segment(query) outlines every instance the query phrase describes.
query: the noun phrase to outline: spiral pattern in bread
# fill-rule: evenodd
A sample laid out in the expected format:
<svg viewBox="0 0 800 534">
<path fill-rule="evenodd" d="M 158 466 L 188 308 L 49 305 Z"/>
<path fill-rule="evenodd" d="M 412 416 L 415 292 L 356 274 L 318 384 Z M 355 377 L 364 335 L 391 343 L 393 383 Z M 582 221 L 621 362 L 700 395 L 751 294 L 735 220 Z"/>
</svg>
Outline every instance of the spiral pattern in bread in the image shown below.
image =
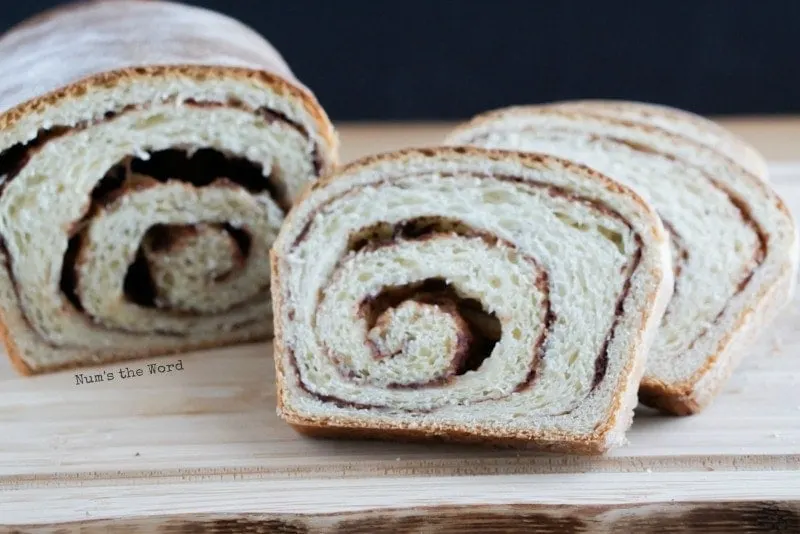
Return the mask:
<svg viewBox="0 0 800 534">
<path fill-rule="evenodd" d="M 758 177 L 742 167 L 758 168 L 757 158 L 747 158 L 747 152 L 739 152 L 741 165 L 724 153 L 729 144 L 698 143 L 698 137 L 708 141 L 715 130 L 708 128 L 705 135 L 684 131 L 685 112 L 666 113 L 652 123 L 631 118 L 632 110 L 653 110 L 641 104 L 586 102 L 510 108 L 484 113 L 458 128 L 447 137 L 446 144 L 547 153 L 577 161 L 630 186 L 655 207 L 670 235 L 675 290 L 649 357 L 641 394 L 642 401 L 677 415 L 698 412 L 711 401 L 763 327 L 788 303 L 794 290 L 798 259 L 797 227 L 786 206 L 767 181 L 765 172 Z"/>
<path fill-rule="evenodd" d="M 711 120 L 686 111 L 658 104 L 617 100 L 567 100 L 545 104 L 548 108 L 571 112 L 577 112 L 583 115 L 610 118 L 636 125 L 654 127 L 684 138 L 692 142 L 713 150 L 762 180 L 769 180 L 769 172 L 767 162 L 755 147 L 730 131 Z"/>
<path fill-rule="evenodd" d="M 651 208 L 627 189 L 580 166 L 553 158 L 459 148 L 407 150 L 355 162 L 316 185 L 290 214 L 273 249 L 273 298 L 276 308 L 275 356 L 278 375 L 279 414 L 297 428 L 311 433 L 329 435 L 344 431 L 367 436 L 442 436 L 456 439 L 523 442 L 546 448 L 579 451 L 600 451 L 619 441 L 629 423 L 643 357 L 672 288 L 666 233 Z"/>
<path fill-rule="evenodd" d="M 276 50 L 248 27 L 215 12 L 172 3 L 123 0 L 79 3 L 48 13 L 21 25 L 0 39 L 0 105 L 3 136 L 0 145 L 0 232 L 4 262 L 0 274 L 0 295 L 7 350 L 23 372 L 39 371 L 260 339 L 272 334 L 268 251 L 288 210 L 305 186 L 336 164 L 337 144 L 333 128 L 312 94 L 296 78 Z M 141 31 L 157 23 L 159 32 Z"/>
</svg>

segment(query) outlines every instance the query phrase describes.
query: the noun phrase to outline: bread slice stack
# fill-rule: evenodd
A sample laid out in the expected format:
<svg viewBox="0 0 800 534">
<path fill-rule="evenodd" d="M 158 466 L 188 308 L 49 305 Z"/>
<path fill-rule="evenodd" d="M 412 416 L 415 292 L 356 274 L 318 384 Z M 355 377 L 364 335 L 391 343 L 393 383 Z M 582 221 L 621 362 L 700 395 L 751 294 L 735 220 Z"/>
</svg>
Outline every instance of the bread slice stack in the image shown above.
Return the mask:
<svg viewBox="0 0 800 534">
<path fill-rule="evenodd" d="M 554 157 L 476 148 L 442 147 L 391 153 L 364 159 L 343 167 L 313 186 L 290 213 L 272 250 L 272 293 L 275 310 L 275 343 L 279 414 L 295 428 L 310 435 L 413 439 L 426 437 L 505 444 L 524 444 L 555 451 L 597 453 L 621 442 L 632 416 L 645 358 L 673 288 L 668 235 L 654 210 L 629 188 L 587 168 Z"/>
<path fill-rule="evenodd" d="M 0 38 L 0 177 L 0 323 L 7 353 L 22 372 L 32 373 L 266 338 L 272 332 L 268 251 L 285 215 L 304 187 L 337 164 L 336 135 L 323 109 L 270 44 L 243 24 L 211 11 L 168 2 L 121 0 L 73 3 L 25 22 Z"/>
<path fill-rule="evenodd" d="M 480 115 L 451 133 L 445 143 L 550 154 L 586 165 L 634 189 L 655 208 L 669 234 L 675 283 L 673 296 L 660 323 L 655 343 L 650 351 L 640 393 L 642 402 L 675 414 L 692 414 L 702 409 L 716 395 L 760 330 L 774 318 L 793 295 L 798 263 L 798 241 L 796 225 L 787 208 L 768 183 L 766 164 L 754 149 L 713 123 L 688 113 L 659 106 L 631 102 L 579 101 L 537 106 L 505 108 Z"/>
</svg>

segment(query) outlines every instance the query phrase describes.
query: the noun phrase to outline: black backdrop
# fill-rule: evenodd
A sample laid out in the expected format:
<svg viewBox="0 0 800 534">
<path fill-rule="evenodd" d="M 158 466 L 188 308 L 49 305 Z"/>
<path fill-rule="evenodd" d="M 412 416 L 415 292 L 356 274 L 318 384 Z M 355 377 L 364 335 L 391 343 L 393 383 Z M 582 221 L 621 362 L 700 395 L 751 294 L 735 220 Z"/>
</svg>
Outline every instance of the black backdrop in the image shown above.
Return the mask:
<svg viewBox="0 0 800 534">
<path fill-rule="evenodd" d="M 800 110 L 800 0 L 253 0 L 199 0 L 186 3 L 209 7 L 241 19 L 263 33 L 283 53 L 300 79 L 313 89 L 334 119 L 458 119 L 495 106 L 578 97 L 617 97 L 661 102 L 708 114 L 786 113 Z M 1 21 L 5 28 L 45 8 L 64 3 L 51 0 L 28 0 L 21 2 L 2 1 Z"/>
</svg>

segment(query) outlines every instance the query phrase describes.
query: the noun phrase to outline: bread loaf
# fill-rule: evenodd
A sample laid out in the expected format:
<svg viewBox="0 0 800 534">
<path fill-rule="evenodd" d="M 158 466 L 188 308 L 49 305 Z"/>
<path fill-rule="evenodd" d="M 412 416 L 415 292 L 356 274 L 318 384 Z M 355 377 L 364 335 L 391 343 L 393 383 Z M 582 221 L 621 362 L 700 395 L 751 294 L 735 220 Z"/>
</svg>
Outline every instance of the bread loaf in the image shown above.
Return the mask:
<svg viewBox="0 0 800 534">
<path fill-rule="evenodd" d="M 631 120 L 631 110 L 649 109 L 634 103 L 609 107 L 604 103 L 581 102 L 574 105 L 567 104 L 509 108 L 483 114 L 455 130 L 445 142 L 451 144 L 533 151 L 573 159 L 632 187 L 655 207 L 670 235 L 675 290 L 649 357 L 640 394 L 644 402 L 672 413 L 687 414 L 697 412 L 710 402 L 759 332 L 790 300 L 796 279 L 798 251 L 797 228 L 785 204 L 765 180 L 766 174 L 758 178 L 734 162 L 746 157 L 746 152 L 735 152 L 731 158 L 716 150 L 725 144 L 697 143 L 699 128 L 692 136 L 675 121 L 669 125 L 671 132 L 661 127 L 665 116 L 656 121 Z M 748 158 L 750 168 L 757 168 L 756 158 Z"/>
<path fill-rule="evenodd" d="M 268 251 L 286 212 L 303 187 L 336 165 L 337 140 L 323 109 L 269 43 L 243 24 L 211 11 L 168 2 L 109 0 L 71 4 L 26 22 L 0 37 L 0 129 L 0 232 L 2 255 L 0 274 L 0 308 L 6 350 L 22 372 L 28 373 L 261 339 L 272 334 Z"/>
<path fill-rule="evenodd" d="M 550 450 L 597 453 L 621 442 L 630 422 L 645 355 L 672 289 L 667 236 L 655 212 L 632 191 L 584 167 L 550 157 L 460 147 L 410 150 L 370 157 L 346 166 L 315 185 L 288 216 L 272 251 L 278 413 L 299 431 L 318 436 L 353 436 L 410 439 L 433 437 L 456 440 L 529 445 Z"/>
</svg>

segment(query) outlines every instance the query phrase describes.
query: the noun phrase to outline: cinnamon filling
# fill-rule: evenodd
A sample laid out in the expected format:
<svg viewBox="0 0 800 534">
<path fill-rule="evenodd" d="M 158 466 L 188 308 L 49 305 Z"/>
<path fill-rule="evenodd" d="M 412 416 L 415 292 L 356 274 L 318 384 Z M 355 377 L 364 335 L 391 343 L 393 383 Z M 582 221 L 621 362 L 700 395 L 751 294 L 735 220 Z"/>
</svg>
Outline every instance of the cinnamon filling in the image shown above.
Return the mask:
<svg viewBox="0 0 800 534">
<path fill-rule="evenodd" d="M 183 150 L 168 149 L 152 153 L 148 160 L 129 157 L 113 166 L 96 185 L 91 194 L 92 202 L 83 220 L 76 223 L 75 230 L 82 228 L 102 206 L 106 205 L 132 190 L 171 180 L 179 180 L 198 187 L 219 183 L 220 179 L 248 190 L 252 193 L 269 192 L 273 199 L 282 198 L 273 182 L 263 175 L 261 166 L 243 158 L 230 157 L 211 149 L 202 149 L 190 154 Z M 140 244 L 135 260 L 128 268 L 123 285 L 125 295 L 128 300 L 141 306 L 154 307 L 157 293 L 148 264 Z M 81 234 L 78 230 L 70 239 L 62 268 L 61 289 L 70 302 L 78 309 L 83 310 L 76 290 L 77 284 L 76 259 L 80 250 Z M 178 243 L 180 237 L 193 230 L 193 225 L 156 225 L 150 228 L 142 242 L 149 242 L 155 250 L 167 251 Z M 250 249 L 252 238 L 245 228 L 234 228 L 230 223 L 212 226 L 227 235 L 234 242 L 245 262 Z M 282 208 L 289 209 L 289 200 L 284 197 Z"/>
<path fill-rule="evenodd" d="M 64 256 L 60 281 L 60 288 L 66 298 L 77 310 L 82 311 L 83 307 L 76 292 L 77 282 L 76 264 L 81 248 L 81 231 L 99 208 L 129 191 L 172 180 L 179 180 L 196 186 L 234 184 L 254 194 L 267 192 L 285 214 L 291 206 L 291 201 L 273 176 L 265 177 L 261 166 L 244 158 L 227 155 L 212 149 L 200 149 L 190 153 L 183 149 L 173 148 L 151 153 L 149 160 L 129 157 L 113 166 L 97 184 L 91 194 L 90 203 L 83 219 L 72 224 L 67 250 Z M 99 119 L 82 121 L 72 126 L 59 126 L 40 130 L 33 140 L 11 146 L 0 153 L 0 195 L 36 153 L 51 140 L 110 121 L 128 112 L 147 108 L 146 105 L 129 105 L 117 111 L 108 111 Z M 124 292 L 130 301 L 143 306 L 153 306 L 156 289 L 140 248 L 135 260 L 128 268 L 124 282 Z M 282 113 L 264 108 L 250 110 L 244 103 L 234 100 L 224 103 L 187 100 L 182 105 L 200 107 L 233 107 L 257 114 L 269 122 L 282 122 L 308 138 L 308 132 L 299 124 L 292 121 Z M 252 238 L 246 228 L 235 228 L 228 224 L 217 227 L 219 231 L 227 234 L 245 259 L 249 252 Z M 166 247 L 170 246 L 172 232 L 183 232 L 192 227 L 188 225 L 153 227 L 147 236 Z M 317 145 L 312 154 L 315 174 L 319 176 L 323 163 Z M 130 174 L 144 176 L 146 180 L 131 180 Z M 13 278 L 13 270 L 8 268 L 16 291 L 17 285 Z"/>
<path fill-rule="evenodd" d="M 385 288 L 379 295 L 363 299 L 358 314 L 366 318 L 369 331 L 387 310 L 398 307 L 404 302 L 410 300 L 425 304 L 431 304 L 452 315 L 464 328 L 459 334 L 459 341 L 454 351 L 452 365 L 446 374 L 427 383 L 393 386 L 400 388 L 416 388 L 446 384 L 456 377 L 478 369 L 491 354 L 501 335 L 501 324 L 495 315 L 483 309 L 480 301 L 460 295 L 455 288 L 439 277 L 398 287 Z M 485 232 L 480 232 L 457 220 L 440 217 L 427 216 L 408 219 L 394 224 L 382 222 L 363 229 L 350 237 L 348 249 L 353 253 L 389 246 L 401 240 L 419 240 L 431 239 L 447 234 L 456 234 L 462 236 L 479 237 L 490 243 L 495 243 L 497 238 Z M 382 356 L 372 346 L 376 358 Z M 371 346 L 369 340 L 364 341 Z"/>
<path fill-rule="evenodd" d="M 721 182 L 706 176 L 709 182 L 725 195 L 738 212 L 743 223 L 757 235 L 758 243 L 753 252 L 752 259 L 743 270 L 736 288 L 728 302 L 745 289 L 755 273 L 765 259 L 768 249 L 768 236 L 753 217 L 746 203 Z M 675 295 L 680 288 L 679 277 L 689 258 L 689 254 L 680 237 L 668 221 L 663 221 L 664 225 L 668 232 L 673 246 L 678 252 L 677 257 L 673 258 L 674 288 Z M 605 140 L 628 147 L 632 150 L 645 154 L 661 157 L 672 161 L 677 160 L 674 156 L 656 151 L 651 147 L 645 144 L 615 137 L 592 135 L 593 140 Z M 687 350 L 691 350 L 695 345 L 711 328 L 707 327 L 688 345 Z M 572 134 L 574 130 L 567 128 L 547 128 L 548 132 Z M 488 140 L 488 134 L 474 136 L 468 143 L 473 144 Z M 728 309 L 727 304 L 717 315 L 711 324 L 716 324 Z M 673 297 L 661 322 L 666 320 L 672 310 Z M 629 125 L 634 124 L 627 121 L 619 121 Z M 526 131 L 536 131 L 532 127 Z"/>
<path fill-rule="evenodd" d="M 385 288 L 378 296 L 365 298 L 360 305 L 358 314 L 366 319 L 368 330 L 372 329 L 387 310 L 398 307 L 405 301 L 411 300 L 421 303 L 435 305 L 447 313 L 451 313 L 463 323 L 465 331 L 459 333 L 459 343 L 455 349 L 452 365 L 445 376 L 428 383 L 393 386 L 412 388 L 444 384 L 456 377 L 478 369 L 490 356 L 501 335 L 501 323 L 493 313 L 485 311 L 479 301 L 459 295 L 455 288 L 439 277 L 420 282 L 397 287 Z M 371 345 L 375 359 L 383 357 L 392 357 L 396 354 L 385 355 L 380 353 L 369 341 L 365 340 L 366 345 Z"/>
<path fill-rule="evenodd" d="M 435 278 L 398 287 L 385 288 L 379 295 L 364 298 L 359 307 L 359 315 L 366 319 L 368 332 L 386 311 L 409 300 L 441 306 L 444 311 L 455 314 L 466 323 L 466 333 L 458 338 L 468 344 L 455 351 L 451 368 L 446 376 L 427 383 L 391 386 L 413 389 L 430 386 L 441 386 L 469 371 L 476 371 L 491 354 L 501 335 L 501 322 L 492 314 L 486 312 L 479 301 L 463 297 L 443 279 Z M 348 248 L 351 254 L 390 246 L 400 240 L 420 240 L 433 239 L 444 234 L 479 237 L 490 243 L 498 243 L 497 237 L 470 227 L 461 221 L 439 217 L 424 216 L 393 223 L 383 222 L 364 228 L 350 237 Z M 625 280 L 616 302 L 613 322 L 595 361 L 591 389 L 595 389 L 604 379 L 608 366 L 608 351 L 630 290 L 632 277 L 640 264 L 642 243 L 640 235 L 634 235 L 637 250 L 623 269 Z M 543 333 L 536 341 L 530 369 L 527 378 L 514 389 L 518 392 L 533 387 L 540 363 L 545 356 L 547 345 L 547 337 L 557 317 L 550 302 L 548 275 L 543 271 L 536 285 L 546 297 Z M 507 176 L 499 179 L 525 184 L 533 188 L 544 189 L 550 194 L 567 197 L 624 222 L 621 216 L 611 208 L 596 201 L 578 197 L 571 193 L 548 184 L 535 184 L 515 177 Z M 310 395 L 324 402 L 329 402 L 339 406 L 360 409 L 383 409 L 383 406 L 354 403 L 334 396 L 316 394 L 303 380 L 293 351 L 289 348 L 289 358 L 300 388 Z M 311 221 L 302 230 L 294 245 L 302 244 L 310 230 Z M 392 357 L 396 354 L 383 354 L 371 346 L 375 358 Z M 331 355 L 335 363 L 338 356 Z M 370 347 L 369 339 L 364 342 Z"/>
<path fill-rule="evenodd" d="M 148 159 L 129 157 L 113 166 L 98 183 L 92 192 L 92 199 L 105 204 L 115 198 L 115 193 L 125 193 L 126 179 L 131 174 L 142 175 L 162 183 L 172 180 L 177 180 L 189 183 L 196 187 L 206 186 L 222 179 L 233 183 L 255 194 L 267 191 L 285 214 L 291 206 L 291 201 L 272 176 L 264 176 L 262 166 L 245 158 L 227 155 L 217 150 L 205 148 L 190 153 L 184 150 L 174 148 L 150 153 Z"/>
</svg>

